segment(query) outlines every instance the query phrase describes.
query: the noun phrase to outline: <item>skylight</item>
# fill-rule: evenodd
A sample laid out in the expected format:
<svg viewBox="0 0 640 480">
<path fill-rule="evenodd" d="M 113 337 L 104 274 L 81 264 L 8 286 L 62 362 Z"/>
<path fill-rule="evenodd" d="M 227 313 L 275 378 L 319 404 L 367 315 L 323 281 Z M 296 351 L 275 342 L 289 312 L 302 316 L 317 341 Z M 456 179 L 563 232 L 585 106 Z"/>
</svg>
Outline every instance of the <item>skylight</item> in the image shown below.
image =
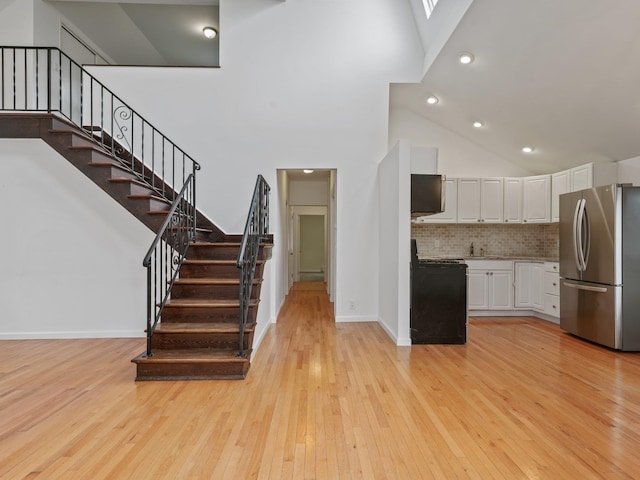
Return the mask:
<svg viewBox="0 0 640 480">
<path fill-rule="evenodd" d="M 438 1 L 439 0 L 422 0 L 426 14 L 427 18 L 429 18 L 434 8 Z"/>
</svg>

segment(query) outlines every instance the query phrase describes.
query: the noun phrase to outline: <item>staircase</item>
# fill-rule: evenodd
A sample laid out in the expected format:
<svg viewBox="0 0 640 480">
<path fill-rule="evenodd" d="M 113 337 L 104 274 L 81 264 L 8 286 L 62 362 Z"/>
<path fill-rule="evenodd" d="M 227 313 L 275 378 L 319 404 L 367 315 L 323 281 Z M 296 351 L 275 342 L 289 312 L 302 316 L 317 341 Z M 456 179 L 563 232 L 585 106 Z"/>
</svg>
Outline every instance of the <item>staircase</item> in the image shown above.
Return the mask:
<svg viewBox="0 0 640 480">
<path fill-rule="evenodd" d="M 132 360 L 137 368 L 136 380 L 207 379 L 243 379 L 249 370 L 264 264 L 271 256 L 271 236 L 266 234 L 268 227 L 268 186 L 259 175 L 244 235 L 228 235 L 195 207 L 195 174 L 200 166 L 63 53 L 54 48 L 0 47 L 3 57 L 15 61 L 10 75 L 0 76 L 0 90 L 9 92 L 13 81 L 13 97 L 3 95 L 0 104 L 0 138 L 40 138 L 94 182 L 157 235 L 144 262 L 148 275 L 147 350 Z M 35 87 L 35 97 L 26 86 L 23 101 L 17 93 L 21 85 L 33 81 L 39 85 L 46 74 L 62 76 L 67 66 L 78 73 L 65 78 L 48 79 L 48 86 L 68 84 L 69 92 L 56 92 Z M 20 59 L 24 53 L 24 72 L 20 72 Z M 100 114 L 93 112 L 94 104 L 100 104 Z M 73 78 L 81 78 L 80 85 L 73 85 Z M 94 87 L 101 97 L 94 98 Z M 112 110 L 104 115 L 105 105 Z M 63 106 L 63 97 L 71 100 Z M 73 108 L 73 100 L 82 106 Z"/>
<path fill-rule="evenodd" d="M 239 327 L 238 321 L 239 303 L 238 295 L 239 287 L 238 271 L 236 264 L 240 243 L 234 242 L 192 243 L 181 266 L 179 279 L 175 282 L 171 291 L 171 298 L 164 307 L 162 318 L 151 339 L 152 357 L 144 353 L 132 360 L 137 366 L 137 380 L 194 379 L 244 379 L 249 367 L 264 264 L 270 255 L 271 246 L 261 245 L 249 306 L 249 314 L 243 337 L 244 357 L 238 357 Z"/>
</svg>

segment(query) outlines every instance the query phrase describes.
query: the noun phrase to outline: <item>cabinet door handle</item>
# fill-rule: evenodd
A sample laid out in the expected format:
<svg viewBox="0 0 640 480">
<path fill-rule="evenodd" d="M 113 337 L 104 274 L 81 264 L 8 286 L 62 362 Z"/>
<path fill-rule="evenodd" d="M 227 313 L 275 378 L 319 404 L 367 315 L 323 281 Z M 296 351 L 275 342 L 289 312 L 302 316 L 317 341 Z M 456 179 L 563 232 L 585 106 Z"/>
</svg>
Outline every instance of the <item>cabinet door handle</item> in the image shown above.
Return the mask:
<svg viewBox="0 0 640 480">
<path fill-rule="evenodd" d="M 552 285 L 555 286 L 553 287 L 557 286 L 557 285 L 554 281 Z"/>
</svg>

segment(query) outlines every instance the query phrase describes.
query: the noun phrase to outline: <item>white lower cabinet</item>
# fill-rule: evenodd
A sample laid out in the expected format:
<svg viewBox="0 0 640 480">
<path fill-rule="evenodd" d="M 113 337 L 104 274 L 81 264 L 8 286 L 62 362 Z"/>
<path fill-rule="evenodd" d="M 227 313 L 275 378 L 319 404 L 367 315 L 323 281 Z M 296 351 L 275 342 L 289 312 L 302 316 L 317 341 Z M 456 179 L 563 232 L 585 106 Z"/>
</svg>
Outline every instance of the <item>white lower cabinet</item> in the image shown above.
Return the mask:
<svg viewBox="0 0 640 480">
<path fill-rule="evenodd" d="M 544 283 L 544 305 L 543 312 L 548 315 L 557 318 L 560 316 L 560 300 L 559 293 L 560 289 L 559 274 L 559 264 L 556 262 L 545 262 Z"/>
<path fill-rule="evenodd" d="M 468 310 L 509 310 L 513 309 L 513 261 L 473 260 L 468 260 Z"/>
<path fill-rule="evenodd" d="M 514 263 L 515 287 L 515 292 L 514 307 L 538 311 L 555 318 L 559 318 L 559 285 L 558 262 L 538 262 L 518 261 Z"/>
<path fill-rule="evenodd" d="M 514 262 L 515 278 L 515 295 L 514 306 L 517 308 L 527 308 L 531 309 L 542 310 L 544 306 L 543 290 L 544 276 L 544 263 L 540 262 Z"/>
</svg>

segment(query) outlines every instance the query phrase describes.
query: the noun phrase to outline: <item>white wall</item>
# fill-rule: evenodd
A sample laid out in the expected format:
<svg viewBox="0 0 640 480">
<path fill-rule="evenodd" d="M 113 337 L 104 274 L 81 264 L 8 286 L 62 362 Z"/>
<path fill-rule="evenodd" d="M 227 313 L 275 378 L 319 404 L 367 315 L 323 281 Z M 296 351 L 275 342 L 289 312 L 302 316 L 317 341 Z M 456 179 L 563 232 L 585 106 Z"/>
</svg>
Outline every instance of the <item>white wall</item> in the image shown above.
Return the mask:
<svg viewBox="0 0 640 480">
<path fill-rule="evenodd" d="M 146 275 L 141 261 L 154 237 L 153 233 L 115 201 L 41 140 L 0 139 L 0 202 L 5 205 L 2 243 L 4 252 L 3 273 L 0 277 L 0 304 L 3 310 L 0 325 L 0 339 L 31 338 L 119 337 L 143 337 L 146 324 Z M 145 344 L 141 340 L 141 353 Z"/>
<path fill-rule="evenodd" d="M 411 148 L 409 142 L 401 139 L 390 151 L 380 163 L 378 169 L 378 177 L 380 212 L 379 236 L 380 246 L 378 260 L 380 266 L 379 299 L 379 322 L 399 347 L 411 345 L 410 332 L 410 206 Z"/>
<path fill-rule="evenodd" d="M 199 175 L 199 206 L 227 232 L 241 232 L 246 208 L 235 209 L 236 202 L 247 203 L 257 174 L 262 173 L 272 186 L 276 185 L 276 169 L 300 168 L 337 169 L 337 256 L 335 308 L 338 320 L 377 320 L 378 270 L 377 259 L 377 163 L 387 152 L 389 82 L 418 80 L 421 73 L 422 50 L 407 0 L 353 0 L 347 1 L 301 0 L 271 3 L 263 0 L 222 0 L 220 7 L 225 39 L 221 42 L 221 69 L 96 67 L 92 71 L 204 166 Z M 272 228 L 276 243 L 282 242 L 280 209 L 272 209 Z M 274 288 L 280 298 L 264 299 L 260 310 L 267 308 L 274 316 L 284 293 Z M 274 280 L 281 275 L 281 250 L 274 250 Z M 357 308 L 348 309 L 352 299 Z"/>
<path fill-rule="evenodd" d="M 531 173 L 488 151 L 465 138 L 406 109 L 391 109 L 390 114 L 389 137 L 389 145 L 393 145 L 400 139 L 408 139 L 413 146 L 436 147 L 438 151 L 438 172 L 452 177 L 460 177 L 515 176 L 525 176 Z"/>
<path fill-rule="evenodd" d="M 424 50 L 423 70 L 425 74 L 440 52 L 473 1 L 474 0 L 445 0 L 438 2 L 429 19 L 426 16 L 423 4 L 423 0 L 409 0 L 412 8 L 415 14 L 416 22 Z"/>
<path fill-rule="evenodd" d="M 640 157 L 635 157 L 633 158 L 617 162 L 617 181 L 620 183 L 632 183 L 637 186 L 640 186 Z"/>
<path fill-rule="evenodd" d="M 288 272 L 289 268 L 289 240 L 287 236 L 288 222 L 287 224 L 288 212 L 288 173 L 282 169 L 277 172 L 276 185 L 272 185 L 272 199 L 278 201 L 270 203 L 270 215 L 273 215 L 273 211 L 277 209 L 277 217 L 283 220 L 276 225 L 272 222 L 270 226 L 270 231 L 274 232 L 274 238 L 278 239 L 273 248 L 273 254 L 274 258 L 273 262 L 277 261 L 279 265 L 274 269 L 278 272 Z M 274 307 L 270 313 L 270 323 L 276 323 L 276 315 L 279 311 L 285 299 L 289 289 L 288 274 L 276 276 L 275 281 L 274 295 L 278 302 Z"/>
<path fill-rule="evenodd" d="M 434 147 L 420 147 L 410 146 L 410 174 L 432 174 L 438 172 L 438 150 Z"/>
<path fill-rule="evenodd" d="M 297 205 L 301 206 L 305 205 L 309 206 L 320 205 L 328 205 L 329 184 L 327 179 L 325 180 L 291 180 L 289 183 L 289 204 L 292 206 Z"/>
<path fill-rule="evenodd" d="M 33 0 L 0 0 L 0 45 L 13 46 L 33 46 L 34 28 L 34 21 Z"/>
</svg>

